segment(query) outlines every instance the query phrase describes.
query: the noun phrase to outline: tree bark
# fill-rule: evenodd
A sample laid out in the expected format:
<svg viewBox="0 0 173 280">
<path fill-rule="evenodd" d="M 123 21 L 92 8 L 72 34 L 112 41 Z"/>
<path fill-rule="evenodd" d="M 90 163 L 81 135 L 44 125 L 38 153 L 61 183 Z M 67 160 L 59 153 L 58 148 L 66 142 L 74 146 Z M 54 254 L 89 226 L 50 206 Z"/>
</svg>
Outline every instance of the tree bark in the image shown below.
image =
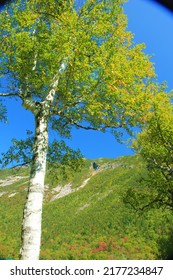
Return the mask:
<svg viewBox="0 0 173 280">
<path fill-rule="evenodd" d="M 44 181 L 46 169 L 46 157 L 48 146 L 48 115 L 44 106 L 40 106 L 42 107 L 35 116 L 36 127 L 35 140 L 33 151 L 33 157 L 31 166 L 30 179 L 27 198 L 26 203 L 24 208 L 22 228 L 22 246 L 20 252 L 20 260 L 37 260 L 39 259 L 41 240 L 41 229 L 42 213 L 42 209 L 44 193 Z"/>
<path fill-rule="evenodd" d="M 46 97 L 42 102 L 34 101 L 27 98 L 23 99 L 23 104 L 24 108 L 31 111 L 35 116 L 36 129 L 35 136 L 35 140 L 33 150 L 33 157 L 31 167 L 30 177 L 27 197 L 23 215 L 22 232 L 22 246 L 20 252 L 20 260 L 38 260 L 40 255 L 41 235 L 42 213 L 42 209 L 44 194 L 44 182 L 46 170 L 46 158 L 48 147 L 48 123 L 50 115 L 50 107 L 51 107 L 56 93 L 55 88 L 57 87 L 59 80 L 59 75 L 63 73 L 66 68 L 66 64 L 63 62 L 60 67 L 60 68 L 51 85 L 51 88 Z"/>
</svg>

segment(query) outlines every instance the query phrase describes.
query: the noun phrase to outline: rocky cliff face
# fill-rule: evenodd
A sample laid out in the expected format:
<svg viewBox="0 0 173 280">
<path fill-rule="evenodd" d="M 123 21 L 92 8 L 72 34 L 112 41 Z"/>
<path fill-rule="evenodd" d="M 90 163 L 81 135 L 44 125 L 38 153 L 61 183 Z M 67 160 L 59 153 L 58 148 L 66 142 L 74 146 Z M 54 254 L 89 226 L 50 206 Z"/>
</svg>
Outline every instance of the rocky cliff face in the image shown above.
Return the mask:
<svg viewBox="0 0 173 280">
<path fill-rule="evenodd" d="M 85 177 L 80 184 L 79 184 L 75 187 L 73 186 L 73 182 L 67 182 L 64 184 L 59 184 L 56 186 L 52 188 L 50 183 L 46 184 L 45 187 L 45 198 L 47 202 L 50 202 L 70 194 L 77 191 L 86 186 L 90 179 L 100 173 L 106 171 L 104 170 L 110 169 L 110 170 L 118 168 L 118 167 L 134 169 L 134 165 L 125 163 L 121 160 L 114 162 L 116 161 L 112 159 L 107 162 L 104 162 L 104 159 L 98 159 L 97 162 L 98 167 L 96 171 L 95 168 L 94 170 L 92 160 L 89 167 L 86 171 Z M 11 198 L 18 194 L 21 190 L 23 191 L 27 191 L 27 186 L 29 178 L 29 175 L 25 176 L 19 175 L 14 174 L 13 169 L 11 169 L 10 175 L 5 177 L 6 178 L 1 179 L 1 173 L 0 176 L 0 197 L 5 196 L 9 198 Z M 2 169 L 1 172 L 2 174 Z"/>
</svg>

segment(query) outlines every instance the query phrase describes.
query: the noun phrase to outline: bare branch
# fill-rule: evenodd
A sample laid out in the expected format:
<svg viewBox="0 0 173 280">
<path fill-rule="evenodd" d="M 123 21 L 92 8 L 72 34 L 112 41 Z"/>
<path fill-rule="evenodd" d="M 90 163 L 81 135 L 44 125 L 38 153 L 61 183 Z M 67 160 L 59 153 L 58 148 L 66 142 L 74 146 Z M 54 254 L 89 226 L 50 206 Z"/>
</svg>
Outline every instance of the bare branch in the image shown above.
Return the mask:
<svg viewBox="0 0 173 280">
<path fill-rule="evenodd" d="M 0 96 L 3 97 L 17 97 L 15 96 L 22 98 L 21 94 L 16 92 L 17 93 L 0 93 Z"/>
<path fill-rule="evenodd" d="M 84 126 L 77 123 L 73 121 L 71 121 L 71 124 L 74 124 L 76 127 L 81 128 L 87 130 L 92 130 L 99 131 L 97 130 L 101 131 L 105 129 L 105 127 L 99 128 L 97 128 L 89 126 Z"/>
<path fill-rule="evenodd" d="M 103 131 L 105 131 L 105 129 L 112 128 L 117 128 L 117 126 L 110 126 L 106 125 L 98 128 L 89 126 L 84 126 L 77 123 L 73 121 L 70 123 L 72 123 L 76 126 L 83 129 L 88 130 Z"/>
<path fill-rule="evenodd" d="M 112 128 L 120 128 L 120 126 L 112 125 L 107 125 L 100 127 L 96 128 L 98 127 L 86 126 L 82 125 L 78 123 L 73 120 L 68 118 L 65 116 L 66 120 L 67 118 L 69 122 L 69 124 L 72 124 L 79 128 L 81 128 L 87 130 L 101 131 L 105 131 L 105 129 Z"/>
</svg>

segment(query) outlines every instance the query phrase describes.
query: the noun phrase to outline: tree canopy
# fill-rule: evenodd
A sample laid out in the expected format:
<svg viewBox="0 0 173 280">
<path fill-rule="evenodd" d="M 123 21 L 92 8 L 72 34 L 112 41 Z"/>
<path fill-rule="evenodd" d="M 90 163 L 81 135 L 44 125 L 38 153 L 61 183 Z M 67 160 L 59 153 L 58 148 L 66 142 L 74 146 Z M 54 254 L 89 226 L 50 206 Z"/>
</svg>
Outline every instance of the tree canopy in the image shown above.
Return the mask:
<svg viewBox="0 0 173 280">
<path fill-rule="evenodd" d="M 172 93 L 167 93 L 160 91 L 155 98 L 153 106 L 153 110 L 146 115 L 146 122 L 142 132 L 137 135 L 137 139 L 133 141 L 133 145 L 132 145 L 135 150 L 142 158 L 146 167 L 146 173 L 140 179 L 140 187 L 132 190 L 131 188 L 129 191 L 128 201 L 132 205 L 137 209 L 144 209 L 154 207 L 162 207 L 173 210 L 173 139 L 173 116 Z"/>
<path fill-rule="evenodd" d="M 132 34 L 126 30 L 127 26 L 127 19 L 123 12 L 123 1 L 88 1 L 79 10 L 75 9 L 75 4 L 70 1 L 61 1 L 61 6 L 57 5 L 57 1 L 15 1 L 1 12 L 1 74 L 7 73 L 8 87 L 6 94 L 21 97 L 25 109 L 34 110 L 33 104 L 37 102 L 45 102 L 48 93 L 52 90 L 56 92 L 50 112 L 51 127 L 61 135 L 69 136 L 72 125 L 80 128 L 105 130 L 110 127 L 127 129 L 136 122 L 140 120 L 140 116 L 148 109 L 148 102 L 151 91 L 150 80 L 155 76 L 153 66 L 148 57 L 143 51 L 144 45 L 134 45 Z"/>
</svg>

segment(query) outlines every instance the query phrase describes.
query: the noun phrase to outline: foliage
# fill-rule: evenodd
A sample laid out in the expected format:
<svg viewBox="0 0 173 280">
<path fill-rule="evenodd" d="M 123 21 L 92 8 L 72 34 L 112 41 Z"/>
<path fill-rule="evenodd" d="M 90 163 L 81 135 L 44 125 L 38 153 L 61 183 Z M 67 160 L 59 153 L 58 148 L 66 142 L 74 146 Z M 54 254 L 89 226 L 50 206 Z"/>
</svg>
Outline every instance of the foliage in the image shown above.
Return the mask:
<svg viewBox="0 0 173 280">
<path fill-rule="evenodd" d="M 155 207 L 165 207 L 172 210 L 173 208 L 173 139 L 173 109 L 171 99 L 171 95 L 160 92 L 157 96 L 155 100 L 154 107 L 153 105 L 154 110 L 148 114 L 145 126 L 142 132 L 137 135 L 137 140 L 133 142 L 133 146 L 136 151 L 141 155 L 146 165 L 147 169 L 146 173 L 140 179 L 140 188 L 136 189 L 129 189 L 128 194 L 128 202 L 132 204 L 134 207 L 143 209 L 150 206 Z"/>
<path fill-rule="evenodd" d="M 34 141 L 34 139 L 33 135 L 31 131 L 27 131 L 27 136 L 25 140 L 22 140 L 12 139 L 12 145 L 8 150 L 6 153 L 2 153 L 2 157 L 0 161 L 3 167 L 6 167 L 7 165 L 16 163 L 19 165 L 20 165 L 30 164 L 32 157 L 32 149 Z"/>
<path fill-rule="evenodd" d="M 151 88 L 152 84 L 151 79 L 155 76 L 153 66 L 148 57 L 143 51 L 145 45 L 133 45 L 133 35 L 127 29 L 127 19 L 123 12 L 122 6 L 124 1 L 87 1 L 80 9 L 76 10 L 70 1 L 64 1 L 61 9 L 53 0 L 46 2 L 38 1 L 16 1 L 8 6 L 1 14 L 1 37 L 2 69 L 7 72 L 8 87 L 7 92 L 13 96 L 17 94 L 22 100 L 25 108 L 31 109 L 32 101 L 43 102 L 59 74 L 62 74 L 55 89 L 56 93 L 51 109 L 50 120 L 53 128 L 61 135 L 70 136 L 71 125 L 88 129 L 92 128 L 103 130 L 110 127 L 129 129 L 131 125 L 137 124 L 150 106 L 150 100 L 153 95 Z M 65 72 L 61 71 L 64 66 Z"/>
<path fill-rule="evenodd" d="M 74 150 L 67 146 L 64 141 L 60 141 L 54 140 L 49 145 L 48 151 L 47 154 L 47 164 L 49 168 L 57 166 L 61 167 L 61 169 L 66 169 L 64 168 L 69 167 L 75 170 L 79 170 L 83 163 L 83 157 L 79 150 Z M 27 137 L 24 139 L 19 140 L 15 139 L 12 139 L 12 144 L 9 148 L 7 152 L 1 154 L 2 158 L 1 156 L 0 164 L 2 164 L 2 168 L 12 164 L 15 166 L 30 165 L 33 157 L 34 136 L 32 132 L 28 130 L 27 133 Z"/>
<path fill-rule="evenodd" d="M 7 121 L 6 114 L 6 109 L 3 105 L 1 101 L 0 102 L 0 121 Z"/>
<path fill-rule="evenodd" d="M 171 233 L 173 229 L 173 222 L 172 217 L 168 211 L 159 209 L 155 209 L 144 213 L 139 213 L 134 211 L 123 202 L 123 196 L 126 192 L 129 186 L 140 187 L 137 181 L 140 172 L 142 172 L 143 164 L 138 156 L 129 156 L 116 159 L 100 159 L 96 160 L 101 169 L 96 175 L 92 176 L 85 187 L 69 195 L 54 201 L 44 200 L 41 259 L 138 259 L 166 259 L 170 253 L 170 246 L 172 243 Z M 22 210 L 26 195 L 26 189 L 27 183 L 21 180 L 21 183 L 11 185 L 6 190 L 17 193 L 16 196 L 10 198 L 6 195 L 0 196 L 0 209 L 1 213 L 0 222 L 0 255 L 4 258 L 11 258 L 18 259 L 18 252 L 20 244 L 20 222 L 22 218 Z M 85 165 L 81 171 L 66 179 L 65 184 L 70 182 L 78 187 L 81 182 L 92 175 L 92 161 L 85 160 Z M 10 169 L 1 171 L 1 176 L 5 171 L 7 176 L 12 176 L 14 169 Z M 47 183 L 50 192 L 52 188 L 51 178 L 46 176 Z M 23 167 L 18 175 L 26 174 Z"/>
</svg>

